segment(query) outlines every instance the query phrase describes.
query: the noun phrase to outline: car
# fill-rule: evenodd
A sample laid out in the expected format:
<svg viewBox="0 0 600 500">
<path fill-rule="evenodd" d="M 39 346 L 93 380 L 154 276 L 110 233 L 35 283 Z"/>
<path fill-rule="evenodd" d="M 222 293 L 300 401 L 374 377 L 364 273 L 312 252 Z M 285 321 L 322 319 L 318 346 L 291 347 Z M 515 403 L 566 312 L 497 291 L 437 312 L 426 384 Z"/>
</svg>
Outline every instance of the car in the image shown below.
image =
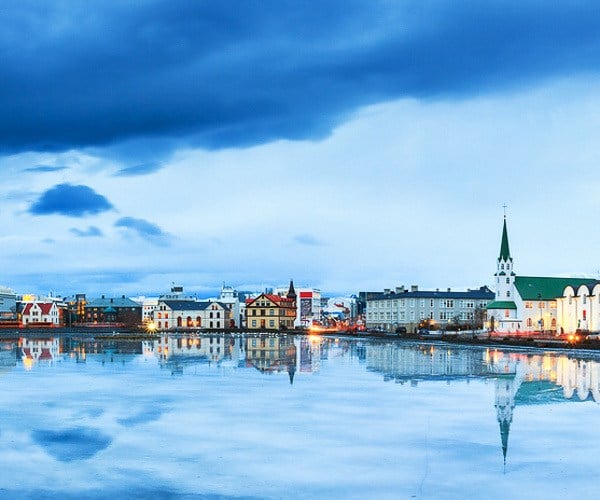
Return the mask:
<svg viewBox="0 0 600 500">
<path fill-rule="evenodd" d="M 591 332 L 586 336 L 586 340 L 600 340 L 600 332 Z"/>
<path fill-rule="evenodd" d="M 395 333 L 398 335 L 405 335 L 407 334 L 407 330 L 406 327 L 400 326 L 395 329 Z"/>
</svg>

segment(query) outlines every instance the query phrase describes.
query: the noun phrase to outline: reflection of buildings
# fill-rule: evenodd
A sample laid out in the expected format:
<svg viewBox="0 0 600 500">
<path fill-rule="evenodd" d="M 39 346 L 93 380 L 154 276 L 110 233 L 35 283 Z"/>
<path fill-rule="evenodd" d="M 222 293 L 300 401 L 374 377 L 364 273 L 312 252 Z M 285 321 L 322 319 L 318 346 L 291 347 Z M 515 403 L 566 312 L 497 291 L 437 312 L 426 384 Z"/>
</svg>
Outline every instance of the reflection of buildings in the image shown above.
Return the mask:
<svg viewBox="0 0 600 500">
<path fill-rule="evenodd" d="M 19 339 L 19 347 L 22 361 L 25 366 L 30 365 L 35 362 L 51 362 L 57 359 L 60 351 L 59 346 L 59 341 L 58 337 L 51 337 L 47 338 L 23 338 Z"/>
<path fill-rule="evenodd" d="M 17 343 L 13 341 L 2 341 L 0 344 L 0 371 L 4 368 L 10 367 L 14 367 L 16 365 L 17 357 Z"/>
<path fill-rule="evenodd" d="M 515 407 L 526 405 L 593 400 L 600 404 L 600 361 L 575 359 L 565 355 L 538 354 L 492 350 L 454 348 L 442 345 L 418 345 L 390 343 L 367 343 L 366 348 L 367 370 L 382 373 L 385 380 L 393 380 L 400 384 L 409 381 L 413 386 L 424 380 L 452 380 L 474 378 L 489 378 L 494 379 L 496 416 L 499 424 L 504 461 L 507 454 L 509 433 Z"/>
<path fill-rule="evenodd" d="M 296 355 L 297 349 L 294 340 L 291 336 L 250 336 L 246 338 L 246 365 L 256 367 L 259 371 L 270 373 L 287 372 L 290 378 L 290 383 L 293 383 L 294 374 L 296 373 Z"/>
</svg>

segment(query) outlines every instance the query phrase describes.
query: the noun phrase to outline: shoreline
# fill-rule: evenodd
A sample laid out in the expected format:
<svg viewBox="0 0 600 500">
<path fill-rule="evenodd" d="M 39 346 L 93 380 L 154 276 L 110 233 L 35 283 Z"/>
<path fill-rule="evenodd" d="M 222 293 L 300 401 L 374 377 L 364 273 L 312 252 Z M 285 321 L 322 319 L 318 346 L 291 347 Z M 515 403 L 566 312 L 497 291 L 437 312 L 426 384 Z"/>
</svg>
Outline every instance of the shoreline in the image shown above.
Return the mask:
<svg viewBox="0 0 600 500">
<path fill-rule="evenodd" d="M 442 335 L 434 337 L 426 337 L 418 335 L 399 335 L 381 332 L 362 332 L 358 334 L 353 332 L 324 332 L 316 334 L 303 330 L 263 330 L 259 331 L 244 329 L 220 330 L 180 330 L 153 332 L 147 332 L 131 329 L 65 327 L 61 328 L 12 329 L 0 330 L 0 341 L 18 340 L 20 338 L 31 338 L 64 337 L 68 336 L 85 338 L 92 340 L 149 340 L 158 338 L 162 335 L 178 336 L 183 335 L 274 335 L 305 335 L 315 338 L 321 337 L 326 338 L 345 337 L 343 338 L 390 340 L 401 342 L 407 341 L 428 344 L 435 342 L 442 342 L 453 345 L 516 347 L 535 349 L 578 350 L 600 350 L 600 340 L 585 340 L 574 343 L 570 343 L 564 339 L 500 337 L 490 337 L 462 335 Z"/>
</svg>

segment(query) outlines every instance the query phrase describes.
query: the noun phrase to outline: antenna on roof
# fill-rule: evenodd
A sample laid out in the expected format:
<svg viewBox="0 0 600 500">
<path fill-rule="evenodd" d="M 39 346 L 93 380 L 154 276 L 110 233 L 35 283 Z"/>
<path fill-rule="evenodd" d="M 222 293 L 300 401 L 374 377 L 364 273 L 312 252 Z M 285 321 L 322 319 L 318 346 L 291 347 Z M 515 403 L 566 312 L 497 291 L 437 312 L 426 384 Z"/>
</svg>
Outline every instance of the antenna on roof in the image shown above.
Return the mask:
<svg viewBox="0 0 600 500">
<path fill-rule="evenodd" d="M 506 218 L 506 210 L 507 206 L 505 202 L 503 205 L 502 204 L 504 214 L 504 218 Z"/>
</svg>

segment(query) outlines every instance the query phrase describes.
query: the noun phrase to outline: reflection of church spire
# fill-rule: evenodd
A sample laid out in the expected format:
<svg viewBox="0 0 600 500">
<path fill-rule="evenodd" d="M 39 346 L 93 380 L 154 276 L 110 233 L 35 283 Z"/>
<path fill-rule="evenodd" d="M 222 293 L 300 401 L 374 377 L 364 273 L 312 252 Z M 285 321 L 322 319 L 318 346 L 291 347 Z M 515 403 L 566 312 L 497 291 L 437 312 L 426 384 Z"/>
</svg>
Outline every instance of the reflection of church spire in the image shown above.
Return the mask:
<svg viewBox="0 0 600 500">
<path fill-rule="evenodd" d="M 515 393 L 514 389 L 515 381 L 515 376 L 497 378 L 495 382 L 496 396 L 495 407 L 497 411 L 497 419 L 500 429 L 504 467 L 506 466 L 506 460 L 508 445 L 508 441 L 510 426 L 512 422 L 513 412 L 515 406 L 514 397 Z"/>
</svg>

